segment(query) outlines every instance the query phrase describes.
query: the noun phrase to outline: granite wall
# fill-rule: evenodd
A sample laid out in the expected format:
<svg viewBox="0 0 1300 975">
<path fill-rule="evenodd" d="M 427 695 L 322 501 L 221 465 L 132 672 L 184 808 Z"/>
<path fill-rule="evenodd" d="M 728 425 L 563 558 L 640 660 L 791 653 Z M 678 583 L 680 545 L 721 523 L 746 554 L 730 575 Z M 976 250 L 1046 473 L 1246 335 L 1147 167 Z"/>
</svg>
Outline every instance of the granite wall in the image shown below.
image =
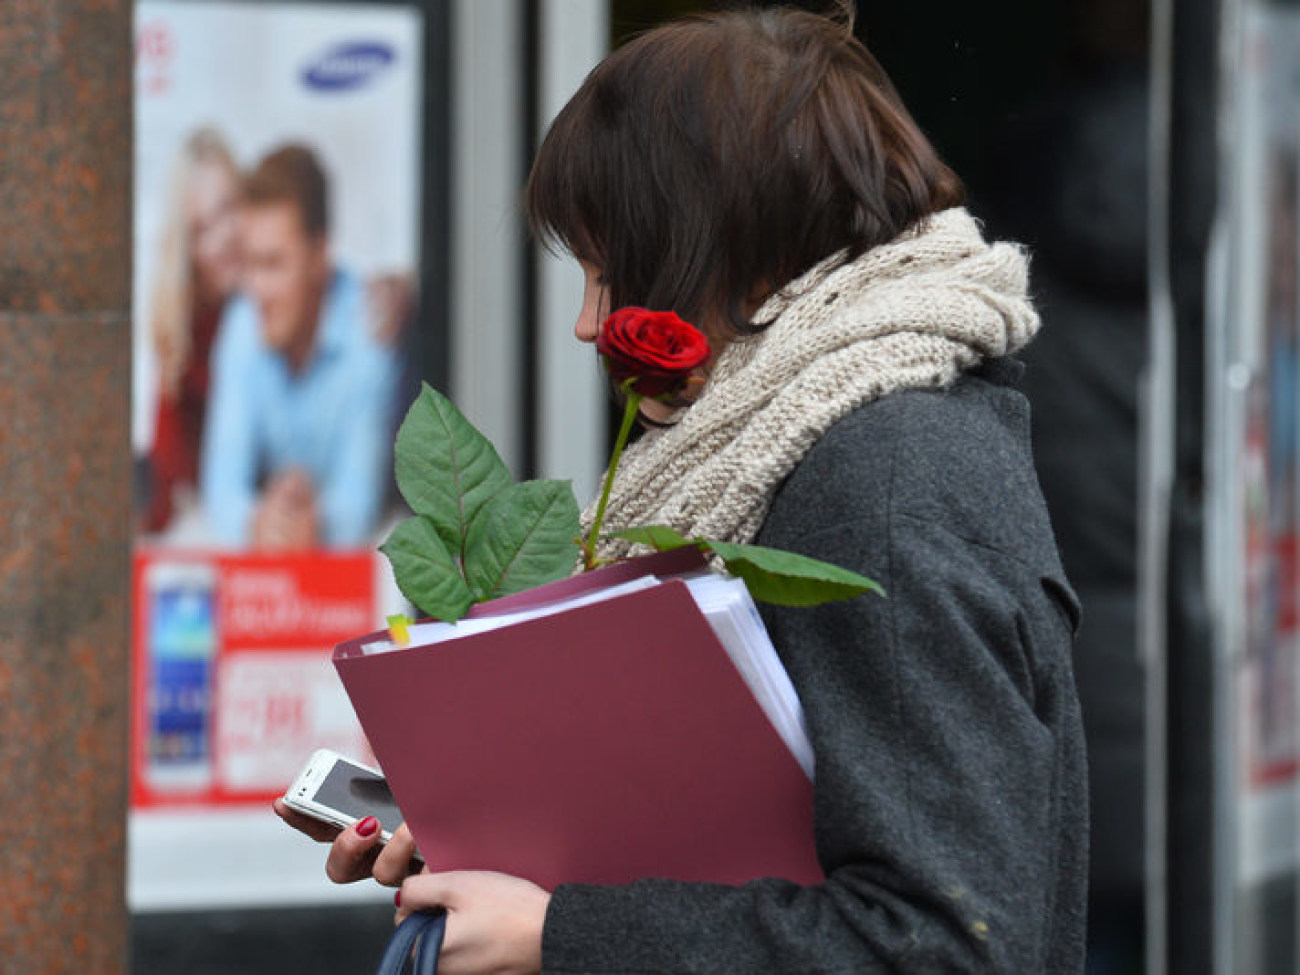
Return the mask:
<svg viewBox="0 0 1300 975">
<path fill-rule="evenodd" d="M 130 465 L 129 432 L 132 57 L 131 0 L 3 0 L 0 4 L 0 969 L 8 975 L 125 972 L 128 919 L 124 901 L 130 543 Z"/>
</svg>

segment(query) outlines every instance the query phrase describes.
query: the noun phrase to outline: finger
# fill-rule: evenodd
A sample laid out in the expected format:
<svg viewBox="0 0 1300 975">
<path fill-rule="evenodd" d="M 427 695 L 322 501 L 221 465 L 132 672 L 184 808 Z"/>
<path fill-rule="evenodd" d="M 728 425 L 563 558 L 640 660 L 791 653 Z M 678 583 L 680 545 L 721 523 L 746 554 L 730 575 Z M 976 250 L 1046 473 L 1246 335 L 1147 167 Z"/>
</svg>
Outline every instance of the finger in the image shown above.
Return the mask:
<svg viewBox="0 0 1300 975">
<path fill-rule="evenodd" d="M 436 875 L 424 873 L 407 879 L 395 894 L 395 925 L 399 925 L 409 916 L 420 911 L 445 911 L 450 915 L 451 910 L 444 901 L 444 896 L 452 893 L 450 885 L 438 887 L 432 890 L 426 890 L 420 886 L 414 886 L 413 882 L 423 883 Z"/>
<path fill-rule="evenodd" d="M 406 824 L 402 823 L 394 832 L 393 837 L 379 854 L 374 865 L 373 875 L 378 882 L 386 886 L 399 887 L 406 878 L 419 869 L 416 843 Z"/>
<path fill-rule="evenodd" d="M 368 817 L 355 825 L 341 831 L 332 843 L 326 864 L 326 874 L 334 883 L 349 883 L 368 878 L 372 875 L 372 869 L 379 852 L 380 830 L 376 819 Z"/>
<path fill-rule="evenodd" d="M 394 924 L 395 926 L 399 925 L 408 917 L 413 913 L 413 910 L 403 904 L 403 890 L 399 887 L 394 896 L 395 911 Z"/>
<path fill-rule="evenodd" d="M 423 910 L 444 909 L 451 913 L 463 904 L 466 883 L 472 880 L 473 873 L 464 871 L 450 871 L 439 873 L 423 873 L 407 879 L 401 886 L 397 903 L 399 914 L 403 917 L 410 913 Z"/>
<path fill-rule="evenodd" d="M 282 799 L 277 798 L 273 802 L 273 810 L 288 825 L 318 842 L 328 843 L 333 841 L 339 833 L 339 828 L 308 816 L 288 807 Z"/>
</svg>

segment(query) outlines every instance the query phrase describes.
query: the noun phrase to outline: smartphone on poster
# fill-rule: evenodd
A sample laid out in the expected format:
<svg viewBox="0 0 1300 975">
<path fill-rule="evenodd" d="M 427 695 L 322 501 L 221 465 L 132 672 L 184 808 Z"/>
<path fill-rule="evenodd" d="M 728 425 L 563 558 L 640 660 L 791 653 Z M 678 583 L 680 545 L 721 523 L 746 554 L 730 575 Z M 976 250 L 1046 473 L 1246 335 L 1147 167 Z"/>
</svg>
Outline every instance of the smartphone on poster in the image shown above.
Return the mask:
<svg viewBox="0 0 1300 975">
<path fill-rule="evenodd" d="M 312 754 L 283 797 L 286 804 L 292 809 L 326 823 L 344 828 L 351 826 L 368 816 L 374 816 L 380 823 L 382 843 L 391 840 L 393 832 L 403 821 L 403 817 L 381 772 L 329 749 L 319 749 Z"/>
<path fill-rule="evenodd" d="M 207 562 L 160 561 L 148 565 L 144 581 L 146 604 L 145 634 L 148 660 L 147 723 L 143 773 L 148 784 L 159 791 L 175 792 L 198 791 L 210 785 L 213 775 L 211 718 L 213 695 L 213 673 L 217 648 L 216 603 L 216 568 Z"/>
</svg>

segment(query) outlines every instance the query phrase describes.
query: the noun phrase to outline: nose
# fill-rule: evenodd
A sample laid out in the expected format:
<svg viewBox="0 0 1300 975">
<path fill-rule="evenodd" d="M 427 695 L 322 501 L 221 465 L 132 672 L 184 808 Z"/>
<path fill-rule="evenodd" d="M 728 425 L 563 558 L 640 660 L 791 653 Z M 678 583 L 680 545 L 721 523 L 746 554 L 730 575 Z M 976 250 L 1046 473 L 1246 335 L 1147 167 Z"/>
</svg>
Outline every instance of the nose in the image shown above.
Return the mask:
<svg viewBox="0 0 1300 975">
<path fill-rule="evenodd" d="M 599 330 L 595 315 L 588 313 L 584 310 L 575 323 L 574 334 L 579 341 L 590 344 L 596 342 Z"/>
<path fill-rule="evenodd" d="M 574 328 L 574 334 L 579 341 L 588 344 L 595 343 L 599 334 L 601 321 L 607 306 L 606 286 L 597 267 L 584 261 L 579 261 L 584 277 L 583 301 Z"/>
</svg>

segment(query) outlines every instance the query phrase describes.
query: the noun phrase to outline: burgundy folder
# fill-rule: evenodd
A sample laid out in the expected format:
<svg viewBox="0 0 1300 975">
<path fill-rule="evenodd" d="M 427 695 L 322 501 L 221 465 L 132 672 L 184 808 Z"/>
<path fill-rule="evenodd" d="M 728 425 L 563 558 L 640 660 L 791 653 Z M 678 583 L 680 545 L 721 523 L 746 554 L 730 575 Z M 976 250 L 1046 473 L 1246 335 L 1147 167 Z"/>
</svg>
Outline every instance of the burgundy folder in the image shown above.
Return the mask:
<svg viewBox="0 0 1300 975">
<path fill-rule="evenodd" d="M 524 877 L 550 890 L 564 882 L 621 883 L 648 877 L 735 883 L 772 875 L 811 885 L 824 879 L 813 846 L 811 784 L 737 672 L 683 583 L 679 580 L 534 620 L 429 646 L 364 655 L 360 647 L 385 636 L 381 632 L 338 645 L 334 663 L 422 853 L 433 870 L 487 869 Z M 686 564 L 680 552 L 617 565 L 486 605 L 476 613 L 513 610 Z"/>
</svg>

